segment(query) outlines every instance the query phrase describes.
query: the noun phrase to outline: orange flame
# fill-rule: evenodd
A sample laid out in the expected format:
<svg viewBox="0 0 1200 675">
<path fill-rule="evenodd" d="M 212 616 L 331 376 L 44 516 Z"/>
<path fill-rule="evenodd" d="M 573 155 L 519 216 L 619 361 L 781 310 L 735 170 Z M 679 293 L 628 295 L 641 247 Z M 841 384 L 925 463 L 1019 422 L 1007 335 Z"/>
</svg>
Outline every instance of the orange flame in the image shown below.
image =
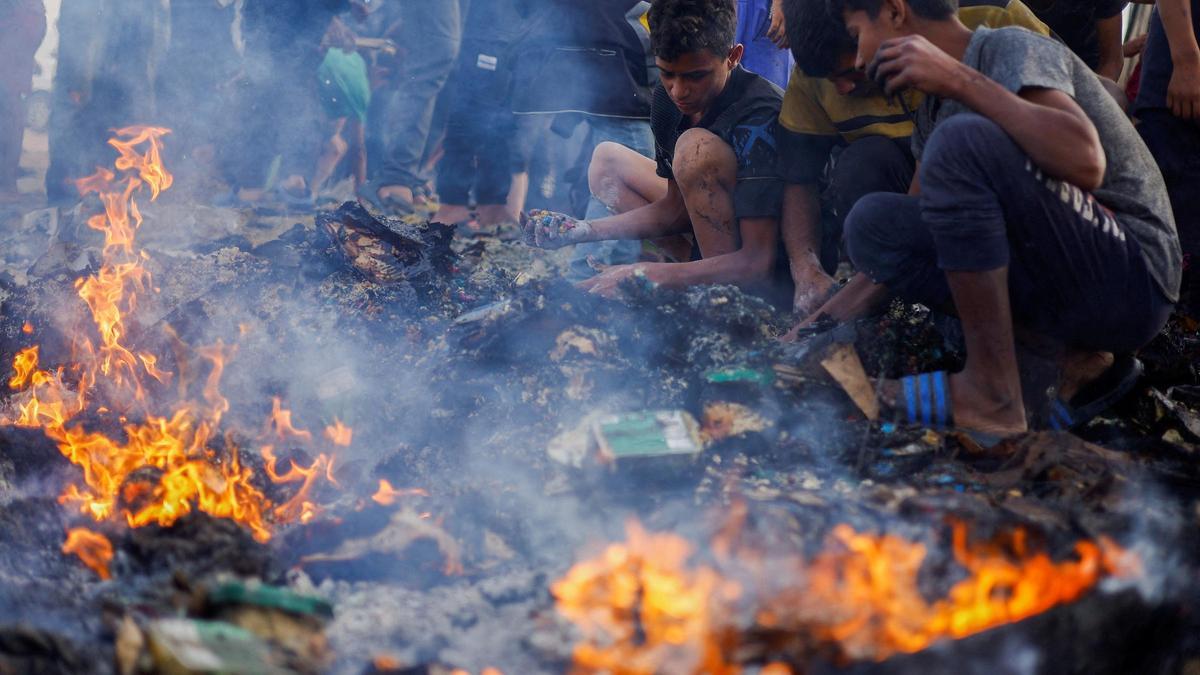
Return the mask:
<svg viewBox="0 0 1200 675">
<path fill-rule="evenodd" d="M 271 436 L 283 440 L 291 437 L 306 441 L 312 441 L 312 435 L 309 431 L 296 428 L 293 424 L 291 411 L 282 407 L 281 400 L 277 397 L 273 397 L 272 410 L 267 423 L 267 433 Z"/>
<path fill-rule="evenodd" d="M 388 506 L 393 504 L 401 498 L 408 496 L 428 496 L 428 492 L 419 488 L 401 489 L 397 489 L 392 486 L 390 482 L 382 478 L 379 482 L 379 487 L 375 494 L 370 498 L 377 503 L 384 506 Z"/>
<path fill-rule="evenodd" d="M 353 429 L 343 424 L 339 419 L 335 418 L 333 425 L 327 426 L 324 430 L 325 437 L 333 444 L 342 447 L 347 447 L 351 445 L 353 436 Z"/>
<path fill-rule="evenodd" d="M 627 525 L 627 543 L 610 545 L 599 557 L 577 564 L 551 588 L 559 611 L 578 626 L 585 639 L 574 648 L 575 673 L 605 672 L 649 675 L 663 671 L 670 664 L 669 672 L 700 672 L 722 675 L 738 673 L 740 669 L 727 661 L 722 644 L 717 638 L 720 605 L 731 603 L 741 595 L 741 586 L 707 567 L 687 568 L 693 550 L 688 542 L 677 535 L 647 533 L 636 521 Z"/>
<path fill-rule="evenodd" d="M 76 554 L 84 564 L 95 572 L 102 579 L 107 580 L 111 578 L 109 566 L 114 555 L 112 544 L 105 536 L 83 528 L 76 528 L 68 531 L 68 537 L 61 550 L 64 554 Z"/>
<path fill-rule="evenodd" d="M 1075 558 L 1056 563 L 1045 553 L 1029 551 L 1024 530 L 1019 529 L 992 542 L 969 543 L 965 524 L 953 525 L 953 556 L 966 574 L 944 598 L 928 601 L 917 584 L 926 553 L 925 546 L 893 535 L 860 534 L 845 524 L 835 527 L 822 551 L 809 561 L 793 557 L 766 574 L 762 557 L 741 551 L 728 561 L 735 576 L 753 578 L 752 588 L 745 588 L 708 565 L 690 565 L 691 546 L 674 534 L 650 534 L 632 522 L 626 543 L 610 545 L 600 556 L 577 564 L 552 587 L 559 612 L 577 624 L 585 639 L 574 650 L 575 672 L 657 673 L 670 663 L 672 672 L 741 673 L 741 667 L 729 662 L 739 647 L 736 637 L 747 632 L 727 622 L 738 613 L 738 600 L 757 602 L 756 622 L 762 629 L 810 637 L 814 643 L 833 647 L 848 660 L 882 660 L 896 654 L 917 652 L 942 639 L 965 637 L 1006 623 L 1018 621 L 1080 597 L 1106 576 L 1137 568 L 1130 555 L 1110 541 L 1076 543 Z M 784 593 L 764 588 L 781 577 L 791 585 Z M 780 663 L 770 672 L 790 672 Z"/>
<path fill-rule="evenodd" d="M 33 334 L 34 328 L 32 324 L 28 322 L 25 322 L 22 327 L 22 332 L 26 334 Z"/>
<path fill-rule="evenodd" d="M 144 221 L 135 197 L 148 188 L 152 201 L 174 181 L 161 162 L 161 139 L 169 130 L 152 127 L 132 127 L 118 130 L 109 144 L 117 150 L 116 171 L 105 169 L 76 182 L 81 194 L 97 193 L 104 210 L 87 221 L 89 226 L 104 234 L 100 271 L 76 282 L 77 292 L 90 312 L 98 338 L 97 344 L 80 334 L 72 343 L 73 363 L 66 369 L 38 370 L 38 347 L 25 349 L 14 358 L 10 387 L 23 390 L 16 400 L 17 416 L 6 423 L 40 428 L 83 473 L 83 484 L 67 486 L 58 501 L 99 521 L 122 515 L 131 528 L 155 523 L 166 527 L 195 510 L 242 523 L 261 542 L 271 538 L 270 524 L 312 518 L 318 508 L 308 500 L 314 481 L 322 475 L 332 477 L 332 460 L 323 455 L 309 469 L 294 466 L 285 476 L 270 476 L 285 482 L 301 482 L 300 490 L 284 504 L 274 505 L 253 482 L 254 471 L 243 465 L 232 442 L 220 453 L 211 446 L 229 404 L 219 391 L 223 371 L 234 350 L 220 343 L 195 350 L 195 355 L 209 366 L 198 401 L 190 399 L 188 375 L 198 370 L 184 344 L 174 335 L 176 361 L 181 369 L 175 400 L 164 415 L 151 414 L 155 397 L 171 393 L 164 389 L 174 375 L 161 369 L 157 355 L 129 350 L 127 320 L 137 309 L 137 295 L 152 287 L 144 264 L 149 257 L 135 245 L 135 234 Z M 76 416 L 88 409 L 121 423 L 123 440 L 71 423 Z M 294 429 L 290 416 L 276 399 L 273 414 L 274 432 L 310 441 L 311 434 Z"/>
</svg>

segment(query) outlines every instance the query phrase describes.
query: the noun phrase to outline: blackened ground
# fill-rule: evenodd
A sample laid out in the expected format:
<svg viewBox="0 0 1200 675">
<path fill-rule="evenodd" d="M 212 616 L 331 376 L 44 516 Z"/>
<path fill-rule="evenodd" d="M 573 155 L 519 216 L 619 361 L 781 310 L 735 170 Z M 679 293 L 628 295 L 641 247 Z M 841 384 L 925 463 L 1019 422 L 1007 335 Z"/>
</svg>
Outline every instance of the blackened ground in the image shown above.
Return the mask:
<svg viewBox="0 0 1200 675">
<path fill-rule="evenodd" d="M 1146 574 L 1139 588 L 1097 593 L 1046 615 L 883 664 L 856 665 L 854 670 L 894 672 L 1179 672 L 1200 653 L 1196 635 L 1199 406 L 1195 325 L 1180 317 L 1142 356 L 1150 369 L 1144 387 L 1079 435 L 1035 433 L 988 453 L 952 435 L 867 422 L 839 388 L 810 366 L 805 348 L 777 343 L 790 318 L 730 286 L 671 291 L 631 283 L 622 302 L 596 298 L 556 280 L 563 258 L 494 239 L 450 240 L 442 227 L 375 222 L 355 206 L 314 219 L 290 219 L 170 203 L 148 207 L 143 232 L 158 293 L 145 298 L 131 334 L 138 344 L 164 356 L 164 369 L 180 370 L 166 325 L 186 344 L 237 343 L 221 387 L 233 406 L 225 420 L 234 440 L 259 428 L 279 395 L 303 425 L 339 418 L 355 429 L 355 442 L 336 463 L 337 485 L 319 485 L 313 499 L 327 508 L 312 523 L 282 528 L 269 544 L 258 544 L 236 525 L 194 513 L 168 529 L 100 525 L 118 549 L 108 583 L 59 550 L 66 527 L 82 523 L 53 500 L 75 471 L 47 440 L 25 430 L 0 429 L 0 668 L 27 673 L 29 658 L 49 672 L 102 672 L 112 664 L 115 620 L 128 615 L 138 622 L 190 609 L 197 591 L 225 574 L 256 578 L 327 596 L 337 615 L 326 630 L 336 657 L 333 672 L 362 673 L 375 656 L 388 655 L 420 672 L 440 665 L 536 674 L 567 671 L 575 633 L 555 612 L 548 588 L 591 544 L 623 538 L 625 521 L 636 515 L 649 529 L 676 531 L 705 549 L 734 502 L 748 504 L 744 539 L 779 555 L 815 551 L 838 522 L 925 542 L 932 552 L 921 582 L 929 597 L 943 595 L 959 574 L 949 554 L 949 521 L 963 519 L 980 538 L 1021 525 L 1055 556 L 1066 556 L 1078 539 L 1109 535 L 1143 555 Z M 0 344 L 6 361 L 19 348 L 39 342 L 46 364 L 69 359 L 69 335 L 89 328 L 71 284 L 96 266 L 98 237 L 78 225 L 88 209 L 15 217 L 0 292 Z M 712 403 L 734 403 L 766 424 L 713 442 L 697 464 L 684 471 L 652 464 L 598 476 L 559 465 L 546 455 L 548 441 L 593 413 L 683 408 L 701 419 Z M 870 374 L 889 376 L 955 366 L 961 359 L 953 322 L 913 307 L 897 306 L 849 331 Z M 807 649 L 762 642 L 749 665 L 776 658 L 820 672 L 833 666 Z M 429 492 L 386 507 L 369 500 L 380 479 Z M 731 384 L 711 381 L 714 370 L 770 374 L 781 364 L 802 376 Z M 306 465 L 304 450 L 283 446 L 280 456 Z M 282 501 L 292 488 L 263 483 L 262 489 Z M 757 626 L 736 625 L 753 642 Z M 261 459 L 246 457 L 261 479 Z"/>
</svg>

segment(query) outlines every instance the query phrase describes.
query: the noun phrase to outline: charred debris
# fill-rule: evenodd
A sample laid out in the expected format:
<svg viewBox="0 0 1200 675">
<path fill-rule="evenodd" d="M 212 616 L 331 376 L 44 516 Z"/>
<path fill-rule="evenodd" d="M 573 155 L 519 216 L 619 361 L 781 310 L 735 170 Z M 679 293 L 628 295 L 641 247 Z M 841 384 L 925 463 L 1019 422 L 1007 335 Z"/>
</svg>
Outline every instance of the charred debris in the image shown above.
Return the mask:
<svg viewBox="0 0 1200 675">
<path fill-rule="evenodd" d="M 176 373 L 187 364 L 171 345 L 237 342 L 223 374 L 229 430 L 255 429 L 280 397 L 298 420 L 344 420 L 358 438 L 313 482 L 267 480 L 315 466 L 314 451 L 283 440 L 270 455 L 240 454 L 270 504 L 287 504 L 302 487 L 314 509 L 262 540 L 238 523 L 194 510 L 166 526 L 129 527 L 117 517 L 98 524 L 61 505 L 57 495 L 81 472 L 40 429 L 0 426 L 0 672 L 274 672 L 509 673 L 602 672 L 603 657 L 649 659 L 625 672 L 1112 672 L 1189 672 L 1200 664 L 1197 639 L 1200 410 L 1200 344 L 1194 320 L 1179 316 L 1142 355 L 1148 374 L 1137 392 L 1077 435 L 1037 432 L 987 451 L 968 438 L 870 420 L 873 378 L 954 366 L 961 359 L 953 322 L 905 305 L 855 326 L 813 331 L 797 344 L 780 344 L 788 316 L 731 286 L 672 291 L 632 282 L 620 302 L 592 296 L 556 279 L 556 257 L 492 237 L 460 239 L 445 225 L 379 220 L 354 203 L 309 219 L 262 218 L 230 210 L 167 203 L 146 207 L 143 240 L 156 293 L 146 294 L 128 339 L 167 356 L 159 367 Z M 979 543 L 1003 539 L 1014 558 L 1039 552 L 1055 563 L 1074 559 L 1080 542 L 1110 542 L 1126 563 L 1059 604 L 958 637 L 937 637 L 922 649 L 885 649 L 887 617 L 865 615 L 880 637 L 854 643 L 832 634 L 847 618 L 821 614 L 834 600 L 801 615 L 760 611 L 815 579 L 822 552 L 851 550 L 845 530 L 920 544 L 912 595 L 934 607 L 967 577 L 956 531 Z M 740 589 L 727 612 L 664 648 L 644 610 L 626 606 L 601 623 L 618 632 L 626 618 L 638 629 L 601 645 L 564 605 L 569 570 L 610 543 L 624 541 L 631 518 L 647 533 L 670 533 L 690 546 L 679 573 L 689 589 L 706 569 Z M 86 202 L 74 211 L 43 211 L 14 217 L 0 297 L 0 335 L 7 358 L 29 346 L 35 326 L 43 363 L 70 363 L 76 313 L 75 280 L 99 268 L 102 241 L 85 223 L 97 205 Z M 110 542 L 86 555 L 64 553 L 64 533 L 85 524 Z M 162 476 L 146 470 L 126 478 L 128 500 L 154 491 Z M 232 430 L 212 442 L 218 453 L 252 444 Z M 609 582 L 579 577 L 590 603 Z M 807 560 L 797 568 L 749 564 L 750 553 L 767 562 Z"/>
</svg>

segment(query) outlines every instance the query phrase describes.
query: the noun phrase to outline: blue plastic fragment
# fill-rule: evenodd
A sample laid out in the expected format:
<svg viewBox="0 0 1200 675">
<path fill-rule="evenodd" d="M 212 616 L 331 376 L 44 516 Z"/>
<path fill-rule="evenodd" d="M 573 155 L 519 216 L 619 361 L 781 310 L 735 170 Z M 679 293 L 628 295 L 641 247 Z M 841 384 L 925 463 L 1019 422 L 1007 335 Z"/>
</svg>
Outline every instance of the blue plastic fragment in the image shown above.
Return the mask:
<svg viewBox="0 0 1200 675">
<path fill-rule="evenodd" d="M 888 422 L 881 425 L 881 431 L 886 434 L 890 434 L 895 432 L 897 427 L 894 423 Z"/>
</svg>

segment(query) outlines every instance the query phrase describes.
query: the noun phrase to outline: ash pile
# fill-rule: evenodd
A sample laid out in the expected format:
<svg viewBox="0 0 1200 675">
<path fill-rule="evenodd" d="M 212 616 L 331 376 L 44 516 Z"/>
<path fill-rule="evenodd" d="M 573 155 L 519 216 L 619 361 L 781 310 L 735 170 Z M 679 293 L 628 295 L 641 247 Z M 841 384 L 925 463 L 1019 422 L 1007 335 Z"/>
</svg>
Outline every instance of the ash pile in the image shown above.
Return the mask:
<svg viewBox="0 0 1200 675">
<path fill-rule="evenodd" d="M 632 281 L 617 301 L 589 295 L 557 279 L 561 258 L 493 237 L 456 238 L 451 227 L 377 219 L 354 203 L 301 221 L 164 201 L 142 207 L 145 290 L 123 324 L 122 343 L 173 377 L 146 384 L 146 399 L 197 400 L 196 424 L 220 420 L 178 463 L 129 469 L 105 502 L 96 490 L 98 469 L 63 448 L 94 448 L 68 432 L 81 427 L 126 450 L 149 417 L 139 404 L 91 406 L 61 425 L 29 425 L 28 383 L 15 363 L 0 460 L 0 672 L 483 673 L 1185 672 L 1200 666 L 1197 626 L 1200 408 L 1200 345 L 1194 322 L 1181 316 L 1142 355 L 1148 375 L 1127 400 L 1077 434 L 1034 433 L 986 450 L 971 439 L 879 420 L 874 379 L 954 366 L 962 358 L 951 323 L 908 305 L 853 326 L 813 332 L 794 345 L 777 341 L 790 317 L 731 286 L 668 290 Z M 106 242 L 87 222 L 100 205 L 86 201 L 73 211 L 28 213 L 9 231 L 0 333 L 8 360 L 37 344 L 40 373 L 77 375 L 80 330 L 94 331 L 76 281 L 105 270 Z M 164 513 L 175 467 L 206 461 L 188 508 Z M 203 502 L 240 481 L 248 501 L 231 506 Z"/>
</svg>

